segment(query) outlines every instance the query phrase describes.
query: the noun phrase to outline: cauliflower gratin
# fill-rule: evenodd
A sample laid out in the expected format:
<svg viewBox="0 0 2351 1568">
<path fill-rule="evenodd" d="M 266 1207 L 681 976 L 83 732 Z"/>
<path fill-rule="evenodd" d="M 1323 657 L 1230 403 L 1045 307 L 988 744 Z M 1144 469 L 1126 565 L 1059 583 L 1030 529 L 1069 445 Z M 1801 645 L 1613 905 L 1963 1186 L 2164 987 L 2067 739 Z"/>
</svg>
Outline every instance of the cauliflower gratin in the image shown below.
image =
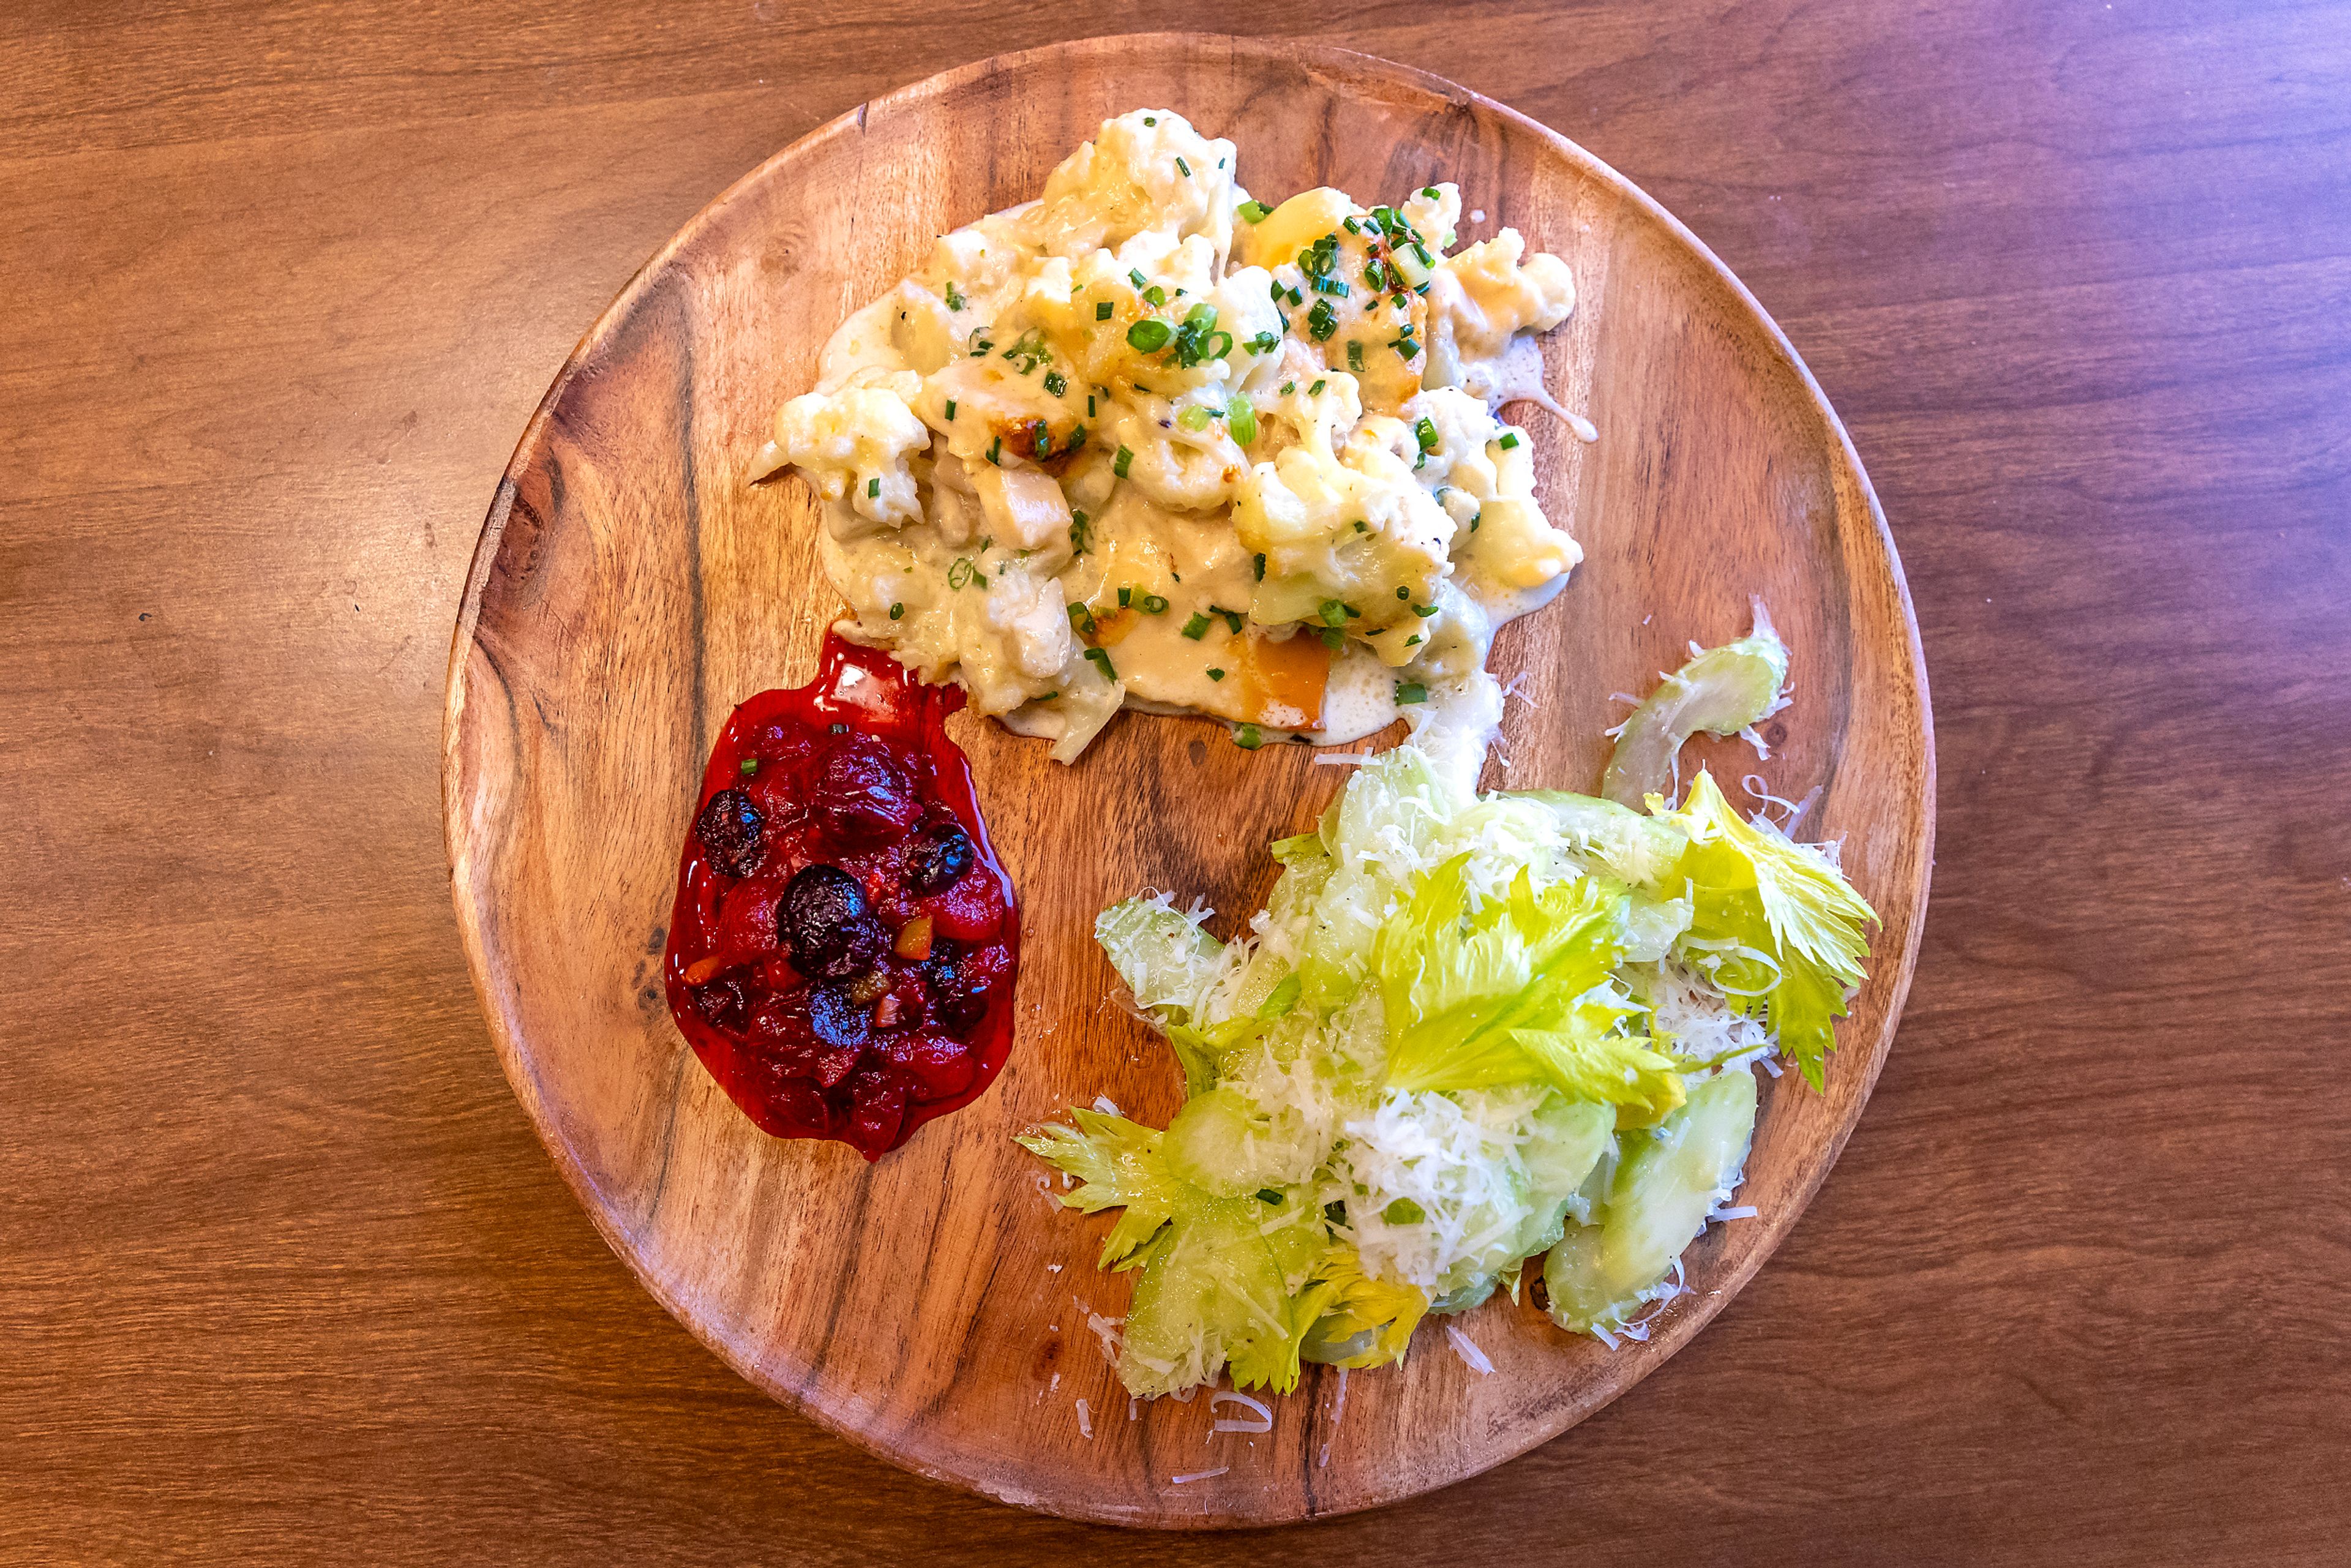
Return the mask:
<svg viewBox="0 0 2351 1568">
<path fill-rule="evenodd" d="M 1500 703 L 1484 666 L 1495 627 L 1549 601 L 1582 554 L 1537 504 L 1529 436 L 1497 416 L 1506 399 L 1530 398 L 1560 412 L 1586 440 L 1592 428 L 1548 399 L 1532 336 L 1565 320 L 1575 298 L 1569 267 L 1510 230 L 1455 251 L 1458 191 L 1444 183 L 1370 209 L 1326 186 L 1266 207 L 1237 183 L 1234 146 L 1162 110 L 1113 118 L 1051 172 L 1040 199 L 945 235 L 921 270 L 846 320 L 824 348 L 817 389 L 783 404 L 752 477 L 796 468 L 823 499 L 822 562 L 852 612 L 843 634 L 889 651 L 928 682 L 958 681 L 976 706 L 1072 761 L 1122 706 L 1225 718 L 1243 747 L 1287 735 L 1331 744 L 1444 711 L 1481 734 Z"/>
</svg>

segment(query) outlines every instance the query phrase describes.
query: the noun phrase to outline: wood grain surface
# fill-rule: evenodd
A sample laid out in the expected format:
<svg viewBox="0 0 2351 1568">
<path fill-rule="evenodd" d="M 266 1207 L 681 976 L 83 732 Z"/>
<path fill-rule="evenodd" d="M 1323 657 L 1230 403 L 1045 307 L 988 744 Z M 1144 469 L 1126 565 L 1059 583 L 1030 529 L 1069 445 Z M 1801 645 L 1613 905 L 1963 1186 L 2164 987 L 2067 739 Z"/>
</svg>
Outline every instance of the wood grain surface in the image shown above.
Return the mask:
<svg viewBox="0 0 2351 1568">
<path fill-rule="evenodd" d="M 2351 1519 L 2335 1472 L 2351 1437 L 2343 1299 L 2351 1236 L 2331 1197 L 2351 1143 L 2351 1098 L 2329 1057 L 2351 1023 L 2351 853 L 2343 831 L 2351 397 L 2351 11 L 2338 4 L 1702 5 L 1194 6 L 1186 26 L 1302 31 L 1435 71 L 1532 114 L 1611 162 L 1688 223 L 1772 310 L 1847 421 L 1901 545 L 1934 678 L 1940 776 L 1936 900 L 1900 1040 L 1831 1182 L 1739 1300 L 1636 1393 L 1522 1459 L 1405 1505 L 1304 1528 L 1210 1538 L 1117 1534 L 1022 1513 L 898 1472 L 759 1394 L 678 1327 L 605 1247 L 546 1156 L 498 1069 L 450 914 L 436 785 L 446 638 L 491 479 L 577 336 L 670 234 L 745 168 L 860 102 L 971 57 L 1116 28 L 1092 6 L 257 5 L 116 10 L 35 1 L 0 13 L 0 946 L 11 1001 L 0 1013 L 0 1555 L 11 1562 L 597 1560 L 993 1563 L 1098 1552 L 1143 1563 L 1564 1556 L 1597 1563 L 2332 1563 Z"/>
<path fill-rule="evenodd" d="M 1509 1459 L 1602 1406 L 1689 1341 L 1792 1228 L 1859 1114 L 1893 1032 L 1922 924 L 1932 838 L 1932 762 L 1916 631 L 1882 520 L 1833 412 L 1745 292 L 1652 202 L 1569 142 L 1456 86 L 1357 54 L 1287 42 L 1165 34 L 1080 41 L 972 64 L 861 106 L 775 156 L 692 220 L 595 326 L 534 416 L 492 504 L 458 619 L 451 667 L 444 799 L 461 931 L 510 1082 L 592 1218 L 664 1304 L 751 1380 L 884 1458 L 993 1497 L 1077 1519 L 1162 1527 L 1289 1522 L 1414 1496 Z M 1690 1291 L 1614 1351 L 1558 1332 L 1526 1297 L 1499 1296 L 1453 1322 L 1493 1364 L 1475 1374 L 1430 1325 L 1404 1369 L 1359 1378 L 1313 1367 L 1260 1437 L 1215 1433 L 1216 1400 L 1129 1402 L 1092 1325 L 1123 1321 L 1134 1279 L 1092 1270 L 1108 1217 L 1079 1224 L 1015 1134 L 1102 1094 L 1159 1125 L 1181 1099 L 1175 1059 L 1114 1001 L 1119 984 L 1089 936 L 1099 910 L 1147 886 L 1205 898 L 1238 929 L 1274 874 L 1265 841 L 1310 827 L 1341 781 L 1297 746 L 1245 753 L 1218 722 L 1130 717 L 1069 768 L 976 715 L 957 724 L 997 843 L 1020 893 L 1025 936 L 1013 1061 L 991 1092 L 872 1166 L 841 1145 L 765 1137 L 699 1069 L 670 1019 L 658 976 L 679 842 L 698 805 L 707 744 L 746 695 L 812 675 L 818 630 L 841 609 L 817 562 L 818 507 L 802 483 L 749 487 L 740 476 L 842 316 L 921 262 L 937 234 L 1024 200 L 1110 114 L 1163 107 L 1237 142 L 1237 172 L 1269 197 L 1332 183 L 1374 200 L 1447 177 L 1460 183 L 1472 240 L 1510 221 L 1567 261 L 1578 282 L 1572 324 L 1544 340 L 1548 380 L 1605 432 L 1590 446 L 1539 414 L 1528 435 L 1547 506 L 1587 553 L 1567 592 L 1500 641 L 1495 673 L 1521 689 L 1488 771 L 1497 786 L 1593 789 L 1618 692 L 1743 629 L 1760 595 L 1800 660 L 1765 762 L 1734 742 L 1710 747 L 1728 787 L 1760 772 L 1784 799 L 1820 791 L 1806 829 L 1844 844 L 1846 870 L 1885 920 L 1823 1094 L 1771 1083 L 1740 1197 L 1759 1218 L 1712 1229 L 1684 1256 Z"/>
</svg>

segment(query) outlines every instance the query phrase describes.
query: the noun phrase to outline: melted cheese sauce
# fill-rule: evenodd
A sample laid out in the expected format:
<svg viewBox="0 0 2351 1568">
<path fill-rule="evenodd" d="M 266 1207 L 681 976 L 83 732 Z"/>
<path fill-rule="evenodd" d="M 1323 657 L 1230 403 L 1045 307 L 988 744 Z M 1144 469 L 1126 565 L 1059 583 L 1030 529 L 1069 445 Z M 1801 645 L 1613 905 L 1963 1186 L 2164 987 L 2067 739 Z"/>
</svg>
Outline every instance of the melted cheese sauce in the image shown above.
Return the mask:
<svg viewBox="0 0 2351 1568">
<path fill-rule="evenodd" d="M 851 607 L 843 634 L 892 653 L 927 680 L 960 683 L 976 706 L 1071 761 L 1121 707 L 1229 720 L 1244 746 L 1294 735 L 1322 744 L 1353 742 L 1405 715 L 1421 733 L 1483 743 L 1500 705 L 1484 664 L 1496 627 L 1554 597 L 1582 552 L 1545 517 L 1533 493 L 1531 435 L 1497 417 L 1506 402 L 1534 401 L 1591 441 L 1597 432 L 1549 394 L 1537 339 L 1573 310 L 1573 281 L 1557 257 L 1528 254 L 1515 230 L 1450 254 L 1460 201 L 1449 183 L 1372 209 L 1328 187 L 1264 208 L 1234 180 L 1234 150 L 1165 111 L 1137 110 L 1111 120 L 1052 172 L 1040 199 L 944 235 L 923 269 L 846 319 L 824 348 L 816 389 L 786 403 L 752 476 L 794 468 L 823 500 L 823 570 Z"/>
</svg>

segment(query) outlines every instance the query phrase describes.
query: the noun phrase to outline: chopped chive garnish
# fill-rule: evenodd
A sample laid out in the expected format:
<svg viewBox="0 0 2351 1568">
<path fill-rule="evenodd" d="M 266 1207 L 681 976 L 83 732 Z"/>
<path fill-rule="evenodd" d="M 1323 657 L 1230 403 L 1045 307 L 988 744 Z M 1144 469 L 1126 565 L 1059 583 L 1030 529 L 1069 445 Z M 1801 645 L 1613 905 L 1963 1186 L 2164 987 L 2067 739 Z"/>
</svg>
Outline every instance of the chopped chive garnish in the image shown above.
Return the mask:
<svg viewBox="0 0 2351 1568">
<path fill-rule="evenodd" d="M 1071 602 L 1067 605 L 1068 617 L 1072 630 L 1081 635 L 1092 635 L 1095 630 L 1095 622 L 1084 604 L 1078 602 Z"/>
<path fill-rule="evenodd" d="M 1181 156 L 1176 155 L 1175 162 L 1180 174 L 1186 178 L 1191 177 L 1191 171 L 1188 165 Z"/>
<path fill-rule="evenodd" d="M 1244 617 L 1242 613 L 1211 604 L 1208 608 L 1209 613 L 1223 618 L 1227 622 L 1231 632 L 1238 636 L 1242 631 Z"/>
<path fill-rule="evenodd" d="M 1415 431 L 1420 450 L 1425 454 L 1437 451 L 1439 444 L 1438 434 L 1431 419 L 1424 415 L 1416 424 Z"/>
<path fill-rule="evenodd" d="M 1405 640 L 1405 645 L 1408 647 L 1420 643 L 1423 639 L 1419 634 L 1416 633 Z"/>
<path fill-rule="evenodd" d="M 1316 341 L 1326 341 L 1334 334 L 1337 325 L 1335 315 L 1327 299 L 1318 299 L 1307 317 L 1310 336 Z"/>
<path fill-rule="evenodd" d="M 1440 199 L 1440 193 L 1437 188 L 1432 185 L 1423 187 L 1420 193 L 1423 196 L 1432 201 Z"/>
<path fill-rule="evenodd" d="M 945 297 L 947 307 L 951 311 L 960 311 L 964 308 L 966 301 L 954 282 L 950 281 L 947 285 Z"/>
<path fill-rule="evenodd" d="M 1344 645 L 1344 632 L 1337 628 L 1325 627 L 1319 630 L 1318 634 L 1324 646 L 1334 652 L 1340 651 Z"/>
<path fill-rule="evenodd" d="M 1139 291 L 1145 287 L 1147 281 L 1144 275 L 1137 269 L 1131 269 L 1128 276 L 1133 287 Z"/>
<path fill-rule="evenodd" d="M 1090 393 L 1087 400 L 1088 414 L 1090 418 L 1096 416 L 1096 400 L 1094 394 Z"/>
<path fill-rule="evenodd" d="M 1248 340 L 1247 345 L 1252 353 L 1262 355 L 1272 353 L 1279 344 L 1280 335 L 1272 331 L 1262 331 Z"/>
<path fill-rule="evenodd" d="M 1064 394 L 1067 389 L 1067 380 L 1058 371 L 1049 371 L 1044 377 L 1043 384 L 1048 393 L 1055 397 L 1059 397 Z"/>
<path fill-rule="evenodd" d="M 970 350 L 970 357 L 982 357 L 993 349 L 992 340 L 980 339 L 973 341 Z"/>
<path fill-rule="evenodd" d="M 1505 450 L 1515 449 L 1520 444 L 1518 432 L 1512 431 L 1504 434 L 1499 440 L 1499 444 Z"/>
<path fill-rule="evenodd" d="M 1205 672 L 1212 681 L 1220 681 L 1225 678 L 1226 672 L 1222 669 L 1211 667 Z"/>
<path fill-rule="evenodd" d="M 904 612 L 904 602 L 893 602 L 890 611 L 890 620 L 896 621 L 902 619 Z"/>
<path fill-rule="evenodd" d="M 1356 533 L 1363 533 L 1367 531 L 1366 523 L 1361 519 L 1355 519 L 1351 526 Z"/>
<path fill-rule="evenodd" d="M 1002 440 L 1000 435 L 993 440 L 987 455 L 987 461 L 996 465 L 1001 466 L 1001 455 Z"/>
<path fill-rule="evenodd" d="M 751 777 L 756 775 L 758 769 L 758 759 L 755 758 L 745 758 L 739 764 L 738 772 L 741 777 Z"/>
<path fill-rule="evenodd" d="M 1308 391 L 1308 396 L 1316 396 L 1322 393 L 1328 382 L 1322 379 L 1317 379 L 1310 387 Z"/>
<path fill-rule="evenodd" d="M 1155 594 L 1146 594 L 1140 600 L 1140 608 L 1146 613 L 1155 615 L 1165 613 L 1169 607 L 1169 601 L 1163 596 Z"/>
<path fill-rule="evenodd" d="M 1415 613 L 1423 619 L 1431 618 L 1438 612 L 1435 606 L 1415 606 Z"/>
<path fill-rule="evenodd" d="M 1347 361 L 1351 371 L 1361 372 L 1364 369 L 1363 348 L 1360 340 L 1350 340 L 1347 345 Z"/>
<path fill-rule="evenodd" d="M 1395 350 L 1400 357 L 1408 361 L 1418 355 L 1420 347 L 1408 329 L 1396 339 L 1389 340 L 1386 346 Z"/>
<path fill-rule="evenodd" d="M 1255 440 L 1258 433 L 1257 420 L 1253 405 L 1246 396 L 1237 393 L 1228 403 L 1227 412 L 1228 425 L 1235 441 L 1245 446 Z"/>
<path fill-rule="evenodd" d="M 1121 478 L 1127 476 L 1134 455 L 1131 449 L 1122 444 L 1116 451 L 1113 466 L 1115 475 Z"/>
<path fill-rule="evenodd" d="M 1360 234 L 1361 230 L 1357 222 L 1353 217 L 1350 216 L 1343 221 L 1343 226 L 1349 234 Z"/>
<path fill-rule="evenodd" d="M 1244 750 L 1256 750 L 1263 745 L 1263 735 L 1257 725 L 1246 723 L 1236 727 L 1233 733 L 1234 745 Z"/>
<path fill-rule="evenodd" d="M 1141 352 L 1149 353 L 1157 351 L 1165 346 L 1172 333 L 1167 324 L 1156 319 L 1147 319 L 1137 322 L 1128 329 L 1126 339 L 1131 347 Z"/>
<path fill-rule="evenodd" d="M 880 480 L 878 476 L 869 479 L 866 494 L 869 498 L 877 498 L 880 493 Z"/>
<path fill-rule="evenodd" d="M 1331 627 L 1343 627 L 1349 615 L 1348 608 L 1340 600 L 1324 600 L 1320 606 L 1318 612 L 1324 624 Z"/>
<path fill-rule="evenodd" d="M 1088 434 L 1085 425 L 1080 424 L 1073 427 L 1065 448 L 1065 452 L 1073 453 L 1079 450 L 1085 444 Z"/>
<path fill-rule="evenodd" d="M 1267 556 L 1259 552 L 1252 557 L 1256 580 L 1261 581 L 1265 579 Z"/>
<path fill-rule="evenodd" d="M 1143 299 L 1155 309 L 1163 307 L 1166 304 L 1166 296 L 1165 290 L 1155 284 L 1143 289 Z"/>
<path fill-rule="evenodd" d="M 947 586 L 952 590 L 960 590 L 968 586 L 976 574 L 974 565 L 969 558 L 957 557 L 950 568 L 946 576 Z"/>
<path fill-rule="evenodd" d="M 1241 204 L 1237 209 L 1237 214 L 1251 225 L 1261 223 L 1270 214 L 1270 210 L 1258 201 L 1253 200 Z"/>
<path fill-rule="evenodd" d="M 1146 116 L 1144 122 L 1146 127 L 1155 127 L 1156 123 L 1156 117 Z"/>
<path fill-rule="evenodd" d="M 1396 598 L 1400 601 L 1408 601 L 1410 596 L 1407 586 L 1399 585 L 1395 591 Z"/>
<path fill-rule="evenodd" d="M 1095 665 L 1107 680 L 1114 681 L 1118 678 L 1110 655 L 1105 650 L 1096 647 L 1090 647 L 1084 651 L 1084 657 Z"/>
<path fill-rule="evenodd" d="M 1100 321 L 1110 319 L 1113 312 L 1113 307 L 1110 301 L 1105 300 L 1095 303 L 1095 320 Z"/>
<path fill-rule="evenodd" d="M 1131 606 L 1133 591 L 1131 586 L 1121 586 L 1117 591 L 1118 602 L 1121 608 L 1126 608 Z"/>
<path fill-rule="evenodd" d="M 945 404 L 945 418 L 951 423 L 956 416 L 957 402 L 953 399 L 947 399 Z"/>
<path fill-rule="evenodd" d="M 1213 622 L 1207 614 L 1196 612 L 1189 617 L 1181 629 L 1181 634 L 1188 640 L 1200 641 Z"/>
</svg>

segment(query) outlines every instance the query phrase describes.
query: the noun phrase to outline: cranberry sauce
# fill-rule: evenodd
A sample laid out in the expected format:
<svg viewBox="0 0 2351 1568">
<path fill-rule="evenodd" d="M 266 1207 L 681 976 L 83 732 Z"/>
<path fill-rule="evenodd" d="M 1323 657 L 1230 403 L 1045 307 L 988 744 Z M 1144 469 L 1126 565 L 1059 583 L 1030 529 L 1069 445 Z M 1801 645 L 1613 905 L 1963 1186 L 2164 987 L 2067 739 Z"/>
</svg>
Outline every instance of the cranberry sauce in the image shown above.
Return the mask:
<svg viewBox="0 0 2351 1568">
<path fill-rule="evenodd" d="M 715 745 L 683 857 L 664 966 L 669 1005 L 680 1029 L 726 1094 L 759 1126 L 775 1136 L 841 1139 L 873 1159 L 906 1140 L 923 1122 L 956 1110 L 983 1092 L 1004 1063 L 1011 1041 L 1019 925 L 1012 887 L 988 845 L 964 753 L 945 736 L 944 719 L 963 704 L 959 690 L 919 685 L 886 653 L 857 647 L 828 633 L 816 682 L 801 689 L 766 691 L 737 706 Z"/>
</svg>

